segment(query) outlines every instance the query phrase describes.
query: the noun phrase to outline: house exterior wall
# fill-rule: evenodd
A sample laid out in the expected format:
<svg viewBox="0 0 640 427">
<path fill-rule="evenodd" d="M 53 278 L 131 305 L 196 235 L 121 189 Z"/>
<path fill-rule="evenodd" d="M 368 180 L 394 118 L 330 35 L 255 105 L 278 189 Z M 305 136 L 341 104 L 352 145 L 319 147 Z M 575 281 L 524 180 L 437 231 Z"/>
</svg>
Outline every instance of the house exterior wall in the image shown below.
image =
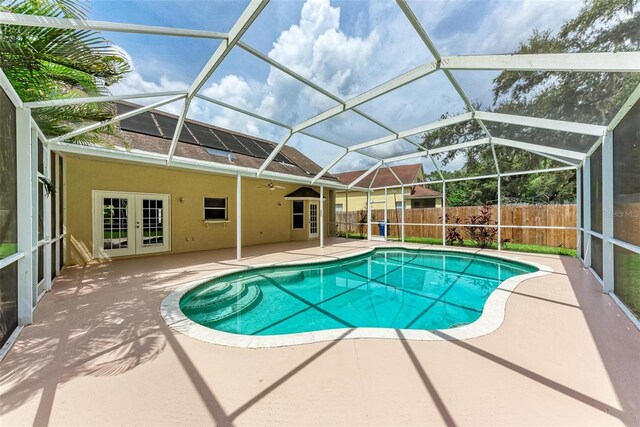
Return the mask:
<svg viewBox="0 0 640 427">
<path fill-rule="evenodd" d="M 348 210 L 350 212 L 362 210 L 366 210 L 366 204 L 367 196 L 365 192 L 355 191 L 349 191 Z M 395 208 L 395 202 L 402 202 L 401 189 L 389 189 L 387 195 L 387 204 L 389 210 Z M 372 209 L 384 209 L 384 200 L 385 202 L 384 190 L 377 190 L 372 193 Z M 346 200 L 346 193 L 343 191 L 336 191 L 335 201 L 336 205 L 342 205 L 342 209 L 346 211 L 347 207 Z M 442 197 L 437 197 L 435 201 L 435 207 L 442 207 Z M 412 200 L 405 198 L 405 208 L 412 208 Z M 406 197 L 410 195 L 411 187 L 405 187 L 404 192 Z"/>
<path fill-rule="evenodd" d="M 66 265 L 87 263 L 93 259 L 93 190 L 121 192 L 169 194 L 171 207 L 170 216 L 171 253 L 176 253 L 236 247 L 236 176 L 201 173 L 166 168 L 128 164 L 83 158 L 67 157 L 67 215 L 66 228 L 68 239 Z M 308 201 L 305 201 L 305 213 L 304 230 L 292 230 L 292 202 L 284 199 L 285 195 L 299 188 L 300 184 L 276 182 L 285 189 L 270 191 L 261 187 L 270 181 L 243 177 L 242 182 L 242 245 L 246 246 L 295 240 L 310 240 L 308 236 Z M 204 222 L 203 209 L 204 197 L 227 197 L 228 222 Z M 329 235 L 328 197 L 330 193 L 328 188 L 325 192 L 325 234 Z"/>
</svg>

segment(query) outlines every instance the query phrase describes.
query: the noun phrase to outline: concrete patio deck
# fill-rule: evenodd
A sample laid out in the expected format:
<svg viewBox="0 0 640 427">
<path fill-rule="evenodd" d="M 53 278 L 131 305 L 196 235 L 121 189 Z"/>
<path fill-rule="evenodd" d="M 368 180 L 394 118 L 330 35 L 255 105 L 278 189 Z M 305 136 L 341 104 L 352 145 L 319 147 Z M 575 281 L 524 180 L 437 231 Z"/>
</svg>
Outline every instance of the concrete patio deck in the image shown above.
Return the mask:
<svg viewBox="0 0 640 427">
<path fill-rule="evenodd" d="M 26 327 L 0 366 L 0 426 L 25 425 L 351 425 L 640 425 L 640 333 L 577 260 L 565 257 L 512 253 L 508 255 L 552 267 L 556 273 L 522 282 L 508 300 L 504 324 L 492 334 L 465 341 L 417 341 L 366 339 L 349 339 L 280 348 L 262 349 L 229 348 L 202 342 L 172 331 L 160 317 L 160 301 L 182 284 L 242 265 L 344 256 L 362 250 L 370 242 L 329 239 L 324 250 L 309 243 L 286 243 L 243 248 L 244 261 L 235 262 L 235 249 L 149 257 L 65 269 L 34 312 L 34 324 Z"/>
</svg>

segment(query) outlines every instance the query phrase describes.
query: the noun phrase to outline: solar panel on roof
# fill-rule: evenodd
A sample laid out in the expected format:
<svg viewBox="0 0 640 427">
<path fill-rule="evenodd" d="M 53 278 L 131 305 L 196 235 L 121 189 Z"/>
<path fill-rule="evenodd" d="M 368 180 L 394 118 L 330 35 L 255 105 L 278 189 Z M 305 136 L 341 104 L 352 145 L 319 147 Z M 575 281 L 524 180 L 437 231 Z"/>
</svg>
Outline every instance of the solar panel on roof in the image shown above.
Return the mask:
<svg viewBox="0 0 640 427">
<path fill-rule="evenodd" d="M 189 123 L 184 126 L 187 126 L 196 139 L 200 145 L 211 148 L 219 150 L 229 151 L 225 145 L 213 134 L 209 128 L 198 124 Z"/>
<path fill-rule="evenodd" d="M 163 136 L 156 125 L 150 112 L 146 112 L 120 121 L 120 127 L 122 130 L 135 132 L 158 137 Z M 116 111 L 118 115 L 130 112 L 138 108 L 140 108 L 122 104 L 116 104 Z"/>
<path fill-rule="evenodd" d="M 228 150 L 235 153 L 247 155 L 252 156 L 252 153 L 237 140 L 232 134 L 218 130 L 212 132 L 214 132 L 223 143 L 227 146 Z"/>
<path fill-rule="evenodd" d="M 260 141 L 254 140 L 255 143 L 260 146 L 262 150 L 264 150 L 267 154 L 271 154 L 271 153 L 274 149 L 274 145 L 266 143 L 262 141 Z M 288 164 L 293 164 L 293 162 L 289 161 L 283 154 L 279 153 L 274 157 L 274 161 L 281 162 L 290 163 Z"/>
<path fill-rule="evenodd" d="M 250 138 L 239 135 L 234 135 L 234 137 L 240 141 L 252 154 L 255 157 L 259 158 L 266 159 L 268 155 L 255 141 Z"/>
<path fill-rule="evenodd" d="M 165 138 L 172 138 L 176 128 L 177 124 L 177 119 L 159 114 L 153 114 Z M 193 137 L 188 130 L 184 126 L 180 134 L 179 141 L 194 144 L 199 143 Z"/>
</svg>

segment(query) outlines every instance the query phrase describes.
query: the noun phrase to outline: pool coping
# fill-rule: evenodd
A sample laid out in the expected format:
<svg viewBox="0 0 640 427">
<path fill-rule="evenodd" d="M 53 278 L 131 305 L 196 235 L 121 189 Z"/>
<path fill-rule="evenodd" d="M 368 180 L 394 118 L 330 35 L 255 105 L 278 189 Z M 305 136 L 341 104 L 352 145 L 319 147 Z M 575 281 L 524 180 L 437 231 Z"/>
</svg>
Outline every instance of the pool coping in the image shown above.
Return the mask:
<svg viewBox="0 0 640 427">
<path fill-rule="evenodd" d="M 509 255 L 486 253 L 481 249 L 449 248 L 429 246 L 414 246 L 386 243 L 368 247 L 360 251 L 353 252 L 343 256 L 332 255 L 331 258 L 260 264 L 235 268 L 187 283 L 164 298 L 160 307 L 160 314 L 169 327 L 175 331 L 204 342 L 230 347 L 251 348 L 271 348 L 345 339 L 398 339 L 424 341 L 434 341 L 463 340 L 475 338 L 495 332 L 504 322 L 507 300 L 516 287 L 523 281 L 553 273 L 553 269 L 545 265 L 515 258 Z M 436 330 L 377 328 L 344 328 L 289 334 L 261 336 L 242 335 L 219 331 L 199 324 L 186 317 L 179 307 L 179 302 L 184 294 L 197 286 L 217 278 L 238 272 L 267 267 L 300 265 L 329 263 L 336 260 L 360 256 L 381 248 L 394 248 L 424 251 L 446 251 L 476 254 L 480 252 L 484 256 L 522 263 L 538 268 L 539 271 L 511 277 L 501 283 L 487 298 L 482 314 L 475 322 L 459 327 Z"/>
</svg>

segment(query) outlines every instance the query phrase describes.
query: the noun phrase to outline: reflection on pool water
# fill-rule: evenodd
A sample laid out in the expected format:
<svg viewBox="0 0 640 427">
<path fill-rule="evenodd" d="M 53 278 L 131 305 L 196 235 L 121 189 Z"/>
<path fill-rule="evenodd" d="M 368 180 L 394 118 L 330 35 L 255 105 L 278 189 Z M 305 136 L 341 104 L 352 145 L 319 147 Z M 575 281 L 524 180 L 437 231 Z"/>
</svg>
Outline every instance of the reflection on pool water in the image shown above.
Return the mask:
<svg viewBox="0 0 640 427">
<path fill-rule="evenodd" d="M 514 276 L 534 272 L 538 268 L 508 260 L 463 252 L 399 249 L 375 249 L 364 255 L 324 263 L 251 269 L 223 276 L 198 286 L 185 294 L 180 301 L 180 308 L 186 316 L 195 322 L 220 331 L 249 335 L 278 335 L 341 328 L 363 327 L 431 330 L 455 327 L 471 323 L 479 318 L 488 297 L 504 280 Z"/>
</svg>

